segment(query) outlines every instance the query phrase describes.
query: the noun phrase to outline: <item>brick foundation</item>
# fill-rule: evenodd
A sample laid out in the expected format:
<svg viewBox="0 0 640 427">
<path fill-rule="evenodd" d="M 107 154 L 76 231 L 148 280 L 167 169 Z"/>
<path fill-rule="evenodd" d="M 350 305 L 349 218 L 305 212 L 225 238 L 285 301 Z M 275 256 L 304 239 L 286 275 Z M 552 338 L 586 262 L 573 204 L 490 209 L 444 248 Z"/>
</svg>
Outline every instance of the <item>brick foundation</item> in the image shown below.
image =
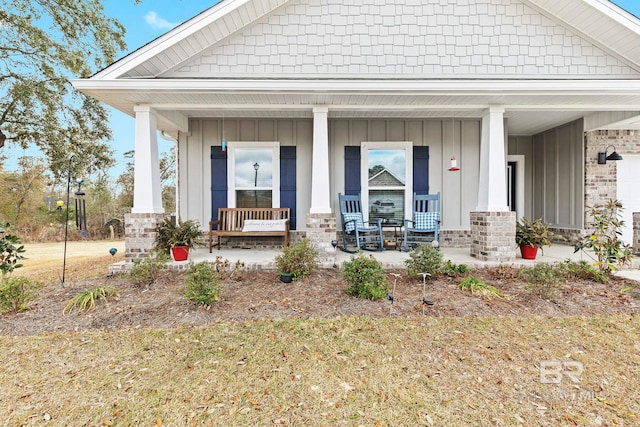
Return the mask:
<svg viewBox="0 0 640 427">
<path fill-rule="evenodd" d="M 573 245 L 585 235 L 585 230 L 579 229 L 571 228 L 549 227 L 549 229 L 554 235 L 551 239 L 553 243 L 568 245 Z"/>
<path fill-rule="evenodd" d="M 167 215 L 165 214 L 141 213 L 130 213 L 125 215 L 125 260 L 132 263 L 134 260 L 148 258 L 150 254 L 154 249 L 157 234 L 156 230 L 158 225 L 162 222 Z"/>
<path fill-rule="evenodd" d="M 513 262 L 516 257 L 515 230 L 516 224 L 516 217 L 515 212 L 470 212 L 471 234 L 471 256 L 481 261 L 504 262 Z"/>
<path fill-rule="evenodd" d="M 440 230 L 440 246 L 444 248 L 466 248 L 470 247 L 472 243 L 471 230 Z"/>
<path fill-rule="evenodd" d="M 306 235 L 318 249 L 321 263 L 333 259 L 334 251 L 331 241 L 337 239 L 336 217 L 334 213 L 326 214 L 308 213 L 306 217 Z"/>
</svg>

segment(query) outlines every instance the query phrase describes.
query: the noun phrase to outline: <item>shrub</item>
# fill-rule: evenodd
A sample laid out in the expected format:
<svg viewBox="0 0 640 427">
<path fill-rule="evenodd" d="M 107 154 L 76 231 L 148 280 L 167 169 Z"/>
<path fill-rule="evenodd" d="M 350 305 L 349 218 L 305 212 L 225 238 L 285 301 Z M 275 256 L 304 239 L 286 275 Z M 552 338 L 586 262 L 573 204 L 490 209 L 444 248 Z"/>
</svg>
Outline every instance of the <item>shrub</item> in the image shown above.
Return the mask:
<svg viewBox="0 0 640 427">
<path fill-rule="evenodd" d="M 459 276 L 467 274 L 471 269 L 465 264 L 456 264 L 449 260 L 445 260 L 442 270 L 442 273 L 451 276 Z"/>
<path fill-rule="evenodd" d="M 442 273 L 445 267 L 443 259 L 442 253 L 430 245 L 420 245 L 415 249 L 411 250 L 409 254 L 409 259 L 405 260 L 405 264 L 407 269 L 407 274 L 412 277 L 420 276 L 421 278 L 422 273 L 428 273 L 428 277 L 433 278 Z"/>
<path fill-rule="evenodd" d="M 302 241 L 283 248 L 283 252 L 275 257 L 275 263 L 280 273 L 287 273 L 291 274 L 294 281 L 298 280 L 306 276 L 317 267 L 319 253 L 308 238 L 304 238 Z"/>
<path fill-rule="evenodd" d="M 617 238 L 622 234 L 621 229 L 624 224 L 622 220 L 622 203 L 617 200 L 610 200 L 604 205 L 596 205 L 590 208 L 589 214 L 593 219 L 589 226 L 595 230 L 589 235 L 584 237 L 575 244 L 574 253 L 583 250 L 590 249 L 594 254 L 596 260 L 595 265 L 602 273 L 610 273 L 616 268 L 624 265 L 630 263 L 633 256 L 633 251 L 630 245 L 626 244 Z"/>
<path fill-rule="evenodd" d="M 19 312 L 27 309 L 28 303 L 37 297 L 37 290 L 42 288 L 42 284 L 36 281 L 32 281 L 24 277 L 15 277 L 9 278 L 5 277 L 0 283 L 0 310 L 3 312 Z"/>
<path fill-rule="evenodd" d="M 152 254 L 150 257 L 142 260 L 135 260 L 132 267 L 127 275 L 135 285 L 150 285 L 155 281 L 166 268 L 166 264 L 169 260 L 169 256 L 164 253 L 161 252 Z"/>
<path fill-rule="evenodd" d="M 185 274 L 184 280 L 186 285 L 186 289 L 184 293 L 184 297 L 189 300 L 198 304 L 210 305 L 219 300 L 221 295 L 219 283 L 219 277 L 216 271 L 216 264 L 209 262 L 202 262 L 190 264 Z"/>
<path fill-rule="evenodd" d="M 343 263 L 343 278 L 349 284 L 346 292 L 350 295 L 373 300 L 384 298 L 388 292 L 387 278 L 381 264 L 372 256 L 366 256 L 361 253 L 356 257 L 352 256 L 350 260 Z"/>
<path fill-rule="evenodd" d="M 9 232 L 12 227 L 10 223 L 0 223 L 0 270 L 3 280 L 5 279 L 6 275 L 12 272 L 17 268 L 23 267 L 17 262 L 23 258 L 23 254 L 25 251 L 24 247 L 18 237 Z"/>
<path fill-rule="evenodd" d="M 549 300 L 553 299 L 562 286 L 563 279 L 554 265 L 547 263 L 539 263 L 534 266 L 523 268 L 519 271 L 518 276 L 527 283 L 525 289 L 535 295 Z"/>
<path fill-rule="evenodd" d="M 85 312 L 91 311 L 95 306 L 96 301 L 102 300 L 105 301 L 114 296 L 118 296 L 119 292 L 115 288 L 107 286 L 108 287 L 99 287 L 92 289 L 86 289 L 71 299 L 65 306 L 62 312 L 63 316 L 68 312 L 77 311 L 78 314 Z"/>
<path fill-rule="evenodd" d="M 458 285 L 460 289 L 468 291 L 475 295 L 479 295 L 488 299 L 494 296 L 500 299 L 506 299 L 503 293 L 494 287 L 485 283 L 484 281 L 478 278 L 472 277 L 467 277 Z"/>
<path fill-rule="evenodd" d="M 576 262 L 568 259 L 563 262 L 558 263 L 555 265 L 556 269 L 560 275 L 567 279 L 582 279 L 600 282 L 605 282 L 608 280 L 608 276 L 603 272 L 595 268 L 587 262 L 583 260 Z"/>
</svg>

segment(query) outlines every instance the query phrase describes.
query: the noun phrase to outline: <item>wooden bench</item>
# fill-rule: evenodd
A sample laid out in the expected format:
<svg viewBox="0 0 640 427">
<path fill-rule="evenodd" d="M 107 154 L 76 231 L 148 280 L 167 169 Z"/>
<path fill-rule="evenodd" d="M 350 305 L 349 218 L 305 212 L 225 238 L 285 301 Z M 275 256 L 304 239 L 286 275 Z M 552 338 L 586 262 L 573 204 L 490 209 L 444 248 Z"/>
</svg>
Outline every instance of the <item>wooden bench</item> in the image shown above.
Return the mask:
<svg viewBox="0 0 640 427">
<path fill-rule="evenodd" d="M 280 236 L 284 238 L 284 245 L 289 246 L 290 212 L 290 208 L 218 208 L 218 219 L 209 222 L 209 251 L 211 254 L 213 246 L 221 247 L 221 243 L 220 238 L 224 236 Z M 285 220 L 283 230 L 271 230 L 267 231 L 260 229 L 260 225 L 269 227 L 269 222 L 273 221 L 275 228 L 282 226 L 281 221 Z M 249 227 L 245 227 L 245 220 L 257 220 L 255 221 L 249 221 Z M 217 244 L 213 244 L 214 237 L 217 237 Z"/>
</svg>

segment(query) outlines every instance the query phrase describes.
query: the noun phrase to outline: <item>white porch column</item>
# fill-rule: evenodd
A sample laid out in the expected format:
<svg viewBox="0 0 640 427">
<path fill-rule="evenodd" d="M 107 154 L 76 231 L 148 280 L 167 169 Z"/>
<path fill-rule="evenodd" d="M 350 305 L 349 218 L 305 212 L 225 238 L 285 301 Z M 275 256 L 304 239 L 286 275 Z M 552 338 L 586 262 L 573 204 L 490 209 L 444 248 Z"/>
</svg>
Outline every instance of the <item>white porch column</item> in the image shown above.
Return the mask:
<svg viewBox="0 0 640 427">
<path fill-rule="evenodd" d="M 500 212 L 509 211 L 507 200 L 506 158 L 504 124 L 504 107 L 492 106 L 485 113 L 482 118 L 479 189 L 477 212 Z"/>
<path fill-rule="evenodd" d="M 160 177 L 160 166 L 156 124 L 156 117 L 152 109 L 147 106 L 135 106 L 135 144 L 134 167 L 134 197 L 132 213 L 163 213 Z"/>
<path fill-rule="evenodd" d="M 491 106 L 482 117 L 482 126 L 480 154 L 480 170 L 478 204 L 476 211 L 470 213 L 471 236 L 472 242 L 470 250 L 470 255 L 482 261 L 501 262 L 513 262 L 515 258 L 515 235 L 516 217 L 515 212 L 510 212 L 507 201 L 506 155 L 504 120 L 504 108 L 500 106 Z"/>
<path fill-rule="evenodd" d="M 328 107 L 324 106 L 317 106 L 313 108 L 314 121 L 313 122 L 313 139 L 311 193 L 311 202 L 310 213 L 331 213 L 331 209 L 329 187 L 329 153 L 328 130 Z"/>
</svg>

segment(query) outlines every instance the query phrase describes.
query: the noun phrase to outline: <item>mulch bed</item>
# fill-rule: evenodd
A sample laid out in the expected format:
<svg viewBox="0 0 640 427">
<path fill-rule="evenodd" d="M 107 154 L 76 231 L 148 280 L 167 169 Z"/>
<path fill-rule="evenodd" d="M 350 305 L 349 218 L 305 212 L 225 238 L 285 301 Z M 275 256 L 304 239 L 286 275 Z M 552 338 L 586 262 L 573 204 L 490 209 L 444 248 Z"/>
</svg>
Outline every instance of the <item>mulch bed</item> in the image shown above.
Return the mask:
<svg viewBox="0 0 640 427">
<path fill-rule="evenodd" d="M 138 287 L 122 276 L 93 278 L 67 283 L 64 288 L 59 285 L 49 285 L 40 291 L 38 298 L 24 313 L 0 315 L 0 333 L 7 335 L 26 335 L 67 331 L 108 330 L 127 328 L 169 328 L 207 325 L 218 322 L 301 318 L 328 318 L 340 316 L 399 317 L 432 316 L 561 316 L 611 314 L 637 314 L 640 309 L 640 300 L 637 296 L 638 282 L 612 276 L 606 283 L 579 281 L 565 283 L 560 293 L 552 300 L 545 300 L 530 294 L 511 268 L 488 268 L 473 271 L 473 276 L 480 278 L 502 291 L 509 299 L 486 298 L 458 289 L 461 277 L 442 277 L 422 285 L 422 280 L 407 277 L 404 271 L 387 271 L 393 303 L 388 299 L 373 301 L 356 298 L 345 294 L 346 285 L 339 270 L 317 270 L 303 280 L 289 284 L 281 283 L 275 271 L 248 271 L 236 280 L 225 280 L 222 284 L 222 300 L 212 306 L 199 306 L 183 299 L 182 272 L 166 272 L 153 285 Z M 98 302 L 94 310 L 87 313 L 62 315 L 62 311 L 68 301 L 82 291 L 100 286 L 113 286 L 120 292 L 120 296 L 106 303 Z M 434 302 L 433 306 L 422 305 L 423 289 L 425 297 Z M 635 291 L 622 293 L 621 289 L 628 286 L 634 287 Z"/>
</svg>

